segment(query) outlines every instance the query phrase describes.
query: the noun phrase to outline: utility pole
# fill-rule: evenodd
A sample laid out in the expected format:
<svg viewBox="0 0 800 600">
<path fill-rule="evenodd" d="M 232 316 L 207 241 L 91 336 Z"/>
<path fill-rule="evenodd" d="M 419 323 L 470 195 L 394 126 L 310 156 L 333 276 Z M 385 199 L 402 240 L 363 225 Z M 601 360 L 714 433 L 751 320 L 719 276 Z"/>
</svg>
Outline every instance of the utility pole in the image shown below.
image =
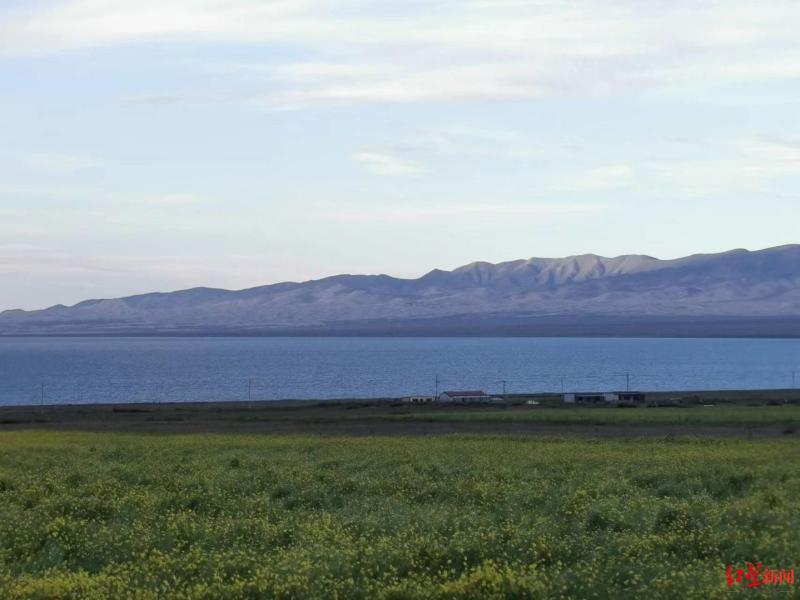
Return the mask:
<svg viewBox="0 0 800 600">
<path fill-rule="evenodd" d="M 796 389 L 796 378 L 797 372 L 798 371 L 794 370 L 792 372 L 792 389 Z"/>
<path fill-rule="evenodd" d="M 440 380 L 438 374 L 435 377 L 435 393 L 434 397 L 437 401 L 439 397 L 439 386 Z"/>
<path fill-rule="evenodd" d="M 561 390 L 562 396 L 565 392 L 565 377 L 562 376 L 560 379 L 561 385 Z"/>
<path fill-rule="evenodd" d="M 252 379 L 248 379 L 248 408 L 252 408 Z"/>
<path fill-rule="evenodd" d="M 625 372 L 624 375 L 626 379 L 626 391 L 630 392 L 630 379 L 631 375 L 629 372 Z"/>
<path fill-rule="evenodd" d="M 507 386 L 507 380 L 503 379 L 505 380 L 500 380 L 501 384 L 502 383 L 503 388 L 502 397 L 503 395 L 503 400 L 506 400 L 507 392 L 506 394 Z"/>
<path fill-rule="evenodd" d="M 44 414 L 45 391 L 45 385 L 43 382 L 41 385 L 40 407 L 40 414 Z"/>
</svg>

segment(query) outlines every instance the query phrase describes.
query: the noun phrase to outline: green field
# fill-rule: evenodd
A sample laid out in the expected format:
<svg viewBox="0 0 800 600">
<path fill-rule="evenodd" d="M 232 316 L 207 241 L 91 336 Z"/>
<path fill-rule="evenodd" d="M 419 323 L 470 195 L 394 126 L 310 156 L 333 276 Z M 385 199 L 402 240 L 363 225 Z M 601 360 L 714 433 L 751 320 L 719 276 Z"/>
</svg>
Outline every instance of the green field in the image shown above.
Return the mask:
<svg viewBox="0 0 800 600">
<path fill-rule="evenodd" d="M 772 566 L 795 567 L 800 561 L 800 445 L 790 440 L 571 440 L 499 437 L 364 438 L 129 435 L 74 433 L 10 432 L 0 434 L 0 598 L 492 598 L 730 598 L 722 565 L 756 560 Z"/>
<path fill-rule="evenodd" d="M 681 408 L 571 408 L 494 409 L 474 409 L 442 411 L 428 410 L 405 414 L 391 415 L 392 419 L 403 420 L 509 422 L 519 422 L 588 425 L 681 425 L 685 424 L 719 426 L 733 425 L 748 426 L 784 425 L 789 426 L 800 424 L 800 406 L 795 405 L 750 407 L 746 406 L 724 406 Z"/>
</svg>

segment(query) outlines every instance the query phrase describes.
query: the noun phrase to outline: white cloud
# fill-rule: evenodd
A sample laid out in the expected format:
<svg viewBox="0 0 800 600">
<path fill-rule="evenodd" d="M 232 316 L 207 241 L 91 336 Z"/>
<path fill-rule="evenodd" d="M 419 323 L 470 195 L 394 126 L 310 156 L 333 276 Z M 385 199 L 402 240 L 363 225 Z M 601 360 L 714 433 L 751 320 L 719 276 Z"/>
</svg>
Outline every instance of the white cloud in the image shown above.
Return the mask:
<svg viewBox="0 0 800 600">
<path fill-rule="evenodd" d="M 43 153 L 41 154 L 34 154 L 28 157 L 27 161 L 34 169 L 58 173 L 71 173 L 103 166 L 103 162 L 97 159 L 85 156 L 64 154 L 55 154 Z"/>
<path fill-rule="evenodd" d="M 770 186 L 776 179 L 785 176 L 800 176 L 800 139 L 770 136 L 759 136 L 700 145 L 709 153 L 703 157 L 648 161 L 644 167 L 645 174 L 655 186 L 668 189 L 671 194 L 695 197 L 718 196 L 723 194 L 748 192 L 761 194 L 772 193 Z"/>
<path fill-rule="evenodd" d="M 518 132 L 455 124 L 419 131 L 399 140 L 393 146 L 398 151 L 413 155 L 472 156 L 489 156 L 509 158 L 547 158 L 562 157 L 576 152 L 578 144 L 562 138 L 557 141 L 544 141 L 534 142 Z"/>
<path fill-rule="evenodd" d="M 302 12 L 308 3 L 301 0 L 273 0 L 269 2 L 202 0 L 56 0 L 43 7 L 7 11 L 0 28 L 0 51 L 9 54 L 35 54 L 74 48 L 84 48 L 163 39 L 179 40 L 236 41 L 265 41 L 315 29 L 313 22 L 307 28 L 302 25 Z"/>
<path fill-rule="evenodd" d="M 339 222 L 413 222 L 442 220 L 486 218 L 547 218 L 571 215 L 583 215 L 606 211 L 610 206 L 602 204 L 574 203 L 542 203 L 520 204 L 485 203 L 466 203 L 420 206 L 415 205 L 374 207 L 340 206 L 332 210 L 322 206 L 313 214 L 324 220 Z"/>
<path fill-rule="evenodd" d="M 47 199 L 51 201 L 59 200 L 75 208 L 79 207 L 101 209 L 106 209 L 110 207 L 140 209 L 144 207 L 165 209 L 186 207 L 204 202 L 204 197 L 195 194 L 174 192 L 156 193 L 142 193 L 111 191 L 105 191 L 96 187 L 71 187 L 40 185 L 5 185 L 0 185 L 0 200 L 9 203 L 16 201 L 30 207 L 26 210 L 34 210 L 32 201 Z"/>
<path fill-rule="evenodd" d="M 589 97 L 641 92 L 707 88 L 719 85 L 798 78 L 800 6 L 795 0 L 739 0 L 657 3 L 622 0 L 579 0 L 575 2 L 463 1 L 447 0 L 432 8 L 415 0 L 401 0 L 387 4 L 345 0 L 333 4 L 319 0 L 66 0 L 55 0 L 47 5 L 0 13 L 0 55 L 10 56 L 166 40 L 189 43 L 280 44 L 292 51 L 275 54 L 270 65 L 230 63 L 229 70 L 261 74 L 266 80 L 262 91 L 220 99 L 257 102 L 273 108 L 301 108 L 314 105 L 378 102 L 533 100 L 556 97 Z M 178 102 L 188 97 L 178 90 L 156 96 Z M 278 56 L 309 56 L 305 62 Z"/>
<path fill-rule="evenodd" d="M 412 162 L 389 153 L 377 151 L 361 151 L 353 154 L 353 159 L 369 171 L 375 174 L 393 176 L 413 174 L 417 172 L 421 169 Z"/>
<path fill-rule="evenodd" d="M 733 192 L 767 192 L 772 182 L 781 177 L 800 175 L 800 138 L 781 135 L 764 135 L 720 140 L 706 139 L 658 140 L 654 143 L 655 156 L 642 159 L 638 148 L 626 147 L 623 142 L 603 151 L 617 160 L 599 164 L 595 157 L 597 149 L 587 149 L 587 143 L 577 139 L 550 143 L 534 143 L 518 133 L 457 126 L 448 126 L 437 129 L 417 132 L 386 146 L 391 149 L 379 155 L 397 169 L 386 169 L 396 174 L 405 173 L 404 165 L 419 170 L 418 164 L 433 164 L 449 156 L 481 156 L 504 159 L 515 158 L 526 161 L 539 170 L 540 191 L 590 193 L 611 190 L 621 190 L 643 196 L 667 193 L 674 196 L 711 197 Z"/>
<path fill-rule="evenodd" d="M 99 261 L 91 257 L 85 256 L 78 258 L 72 258 L 54 253 L 53 254 L 5 252 L 0 248 L 0 276 L 15 274 L 23 274 L 33 272 L 40 276 L 65 274 L 78 275 L 102 273 L 126 273 L 127 271 L 106 261 Z"/>
<path fill-rule="evenodd" d="M 613 189 L 623 187 L 631 183 L 635 172 L 632 167 L 626 164 L 612 164 L 597 167 L 584 171 L 578 171 L 574 172 L 555 184 L 554 188 L 560 190 L 572 190 L 576 191 L 587 190 L 598 190 Z"/>
<path fill-rule="evenodd" d="M 199 197 L 191 194 L 165 194 L 163 195 L 145 195 L 130 199 L 126 201 L 129 204 L 141 204 L 150 206 L 171 207 L 183 207 L 198 204 L 201 200 Z"/>
<path fill-rule="evenodd" d="M 403 175 L 432 170 L 431 165 L 453 158 L 471 157 L 547 161 L 574 157 L 578 150 L 578 143 L 567 140 L 533 142 L 518 132 L 455 124 L 415 131 L 392 142 L 385 143 L 377 149 L 365 149 L 354 154 L 353 158 L 370 171 L 386 175 Z"/>
<path fill-rule="evenodd" d="M 739 140 L 734 145 L 742 156 L 750 160 L 759 162 L 761 167 L 770 171 L 793 172 L 800 172 L 800 138 L 795 138 L 780 136 L 762 136 Z"/>
</svg>

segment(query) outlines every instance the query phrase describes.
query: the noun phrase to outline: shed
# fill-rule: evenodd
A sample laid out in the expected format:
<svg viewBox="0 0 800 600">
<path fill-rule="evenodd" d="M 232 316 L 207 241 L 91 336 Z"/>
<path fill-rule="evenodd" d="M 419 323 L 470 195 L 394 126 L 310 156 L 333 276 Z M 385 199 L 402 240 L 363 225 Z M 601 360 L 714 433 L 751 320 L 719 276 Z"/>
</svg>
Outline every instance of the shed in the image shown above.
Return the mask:
<svg viewBox="0 0 800 600">
<path fill-rule="evenodd" d="M 445 403 L 459 403 L 463 404 L 468 403 L 476 403 L 489 402 L 493 399 L 491 396 L 480 390 L 466 390 L 464 391 L 446 391 L 439 395 L 439 401 Z"/>
<path fill-rule="evenodd" d="M 622 392 L 615 392 L 616 400 L 618 404 L 635 405 L 641 405 L 645 403 L 646 397 L 645 393 L 637 391 L 626 391 Z"/>
<path fill-rule="evenodd" d="M 436 400 L 435 396 L 415 395 L 417 396 L 410 396 L 403 399 L 404 402 L 412 404 L 428 404 L 432 403 Z"/>
<path fill-rule="evenodd" d="M 600 405 L 620 405 L 636 406 L 644 404 L 646 396 L 643 392 L 627 391 L 623 392 L 615 392 L 611 393 L 595 392 L 569 393 L 563 395 L 563 402 L 567 404 Z"/>
<path fill-rule="evenodd" d="M 612 393 L 592 392 L 580 392 L 578 393 L 570 393 L 564 395 L 564 403 L 591 405 L 599 405 L 616 403 L 617 399 L 617 395 Z"/>
</svg>

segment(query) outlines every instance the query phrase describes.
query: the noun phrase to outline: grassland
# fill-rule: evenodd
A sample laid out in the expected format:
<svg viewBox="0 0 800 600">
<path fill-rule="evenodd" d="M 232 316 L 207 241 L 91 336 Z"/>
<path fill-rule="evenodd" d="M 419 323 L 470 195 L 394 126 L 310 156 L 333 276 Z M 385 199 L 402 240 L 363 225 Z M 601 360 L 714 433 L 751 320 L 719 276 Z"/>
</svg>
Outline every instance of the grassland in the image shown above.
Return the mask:
<svg viewBox="0 0 800 600">
<path fill-rule="evenodd" d="M 784 425 L 788 427 L 800 424 L 800 406 L 796 405 L 755 407 L 739 406 L 724 406 L 681 408 L 642 408 L 634 409 L 612 408 L 553 408 L 482 410 L 439 411 L 433 410 L 399 414 L 392 417 L 401 420 L 462 421 L 478 421 L 490 423 L 507 422 L 596 425 L 696 425 L 727 426 L 734 425 L 753 426 Z"/>
<path fill-rule="evenodd" d="M 668 407 L 625 409 L 552 406 L 510 402 L 504 406 L 414 406 L 391 400 L 322 402 L 195 403 L 1 407 L 0 412 L 0 432 L 35 428 L 59 431 L 190 433 L 311 434 L 365 436 L 381 435 L 420 436 L 448 434 L 579 435 L 586 437 L 648 437 L 681 436 L 758 438 L 769 437 L 800 437 L 800 404 L 793 399 L 789 404 L 752 406 L 730 402 L 707 407 L 696 403 L 679 408 Z"/>
<path fill-rule="evenodd" d="M 794 439 L 742 440 L 698 439 L 603 440 L 468 436 L 418 437 L 361 437 L 115 434 L 7 431 L 0 434 L 0 598 L 7 598 L 592 598 L 730 598 L 722 565 L 758 560 L 767 565 L 794 567 L 800 560 L 800 447 Z"/>
</svg>

